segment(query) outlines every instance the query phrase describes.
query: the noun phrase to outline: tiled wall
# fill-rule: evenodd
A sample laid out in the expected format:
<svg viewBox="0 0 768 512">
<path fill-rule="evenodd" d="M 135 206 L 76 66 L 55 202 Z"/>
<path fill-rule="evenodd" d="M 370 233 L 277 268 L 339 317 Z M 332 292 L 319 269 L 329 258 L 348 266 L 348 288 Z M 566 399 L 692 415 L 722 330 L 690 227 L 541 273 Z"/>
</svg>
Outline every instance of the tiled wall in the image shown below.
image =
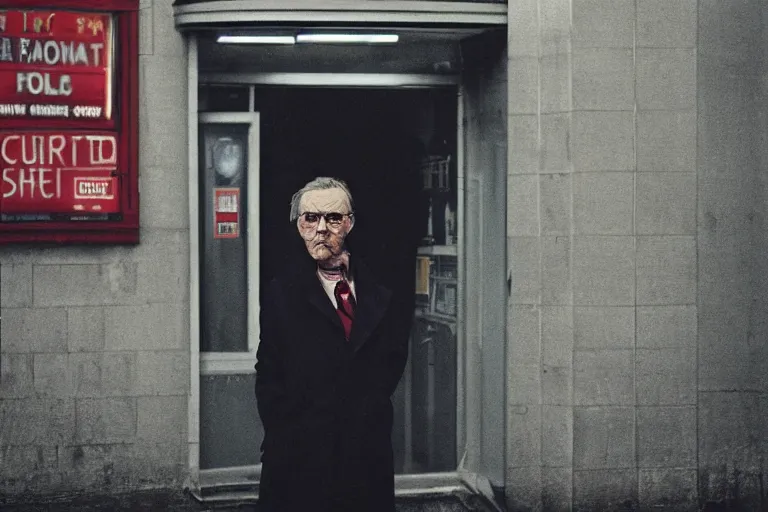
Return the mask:
<svg viewBox="0 0 768 512">
<path fill-rule="evenodd" d="M 0 300 L 2 319 L 0 403 L 0 492 L 9 494 L 89 490 L 103 493 L 128 487 L 179 483 L 186 469 L 187 395 L 189 384 L 188 309 L 188 238 L 185 47 L 182 36 L 173 29 L 171 0 L 141 1 L 140 143 L 141 244 L 135 247 L 87 248 L 0 247 Z"/>
<path fill-rule="evenodd" d="M 765 198 L 758 149 L 766 133 L 756 120 L 761 109 L 758 72 L 764 49 L 760 3 L 683 0 L 522 0 L 510 3 L 510 103 L 508 257 L 513 286 L 509 314 L 510 412 L 508 416 L 507 495 L 512 509 L 595 510 L 628 504 L 696 509 L 698 502 L 732 497 L 740 482 L 752 490 L 741 495 L 742 503 L 756 503 L 757 478 L 768 443 L 757 422 L 765 423 L 767 378 L 764 258 L 757 254 L 765 249 Z"/>
</svg>

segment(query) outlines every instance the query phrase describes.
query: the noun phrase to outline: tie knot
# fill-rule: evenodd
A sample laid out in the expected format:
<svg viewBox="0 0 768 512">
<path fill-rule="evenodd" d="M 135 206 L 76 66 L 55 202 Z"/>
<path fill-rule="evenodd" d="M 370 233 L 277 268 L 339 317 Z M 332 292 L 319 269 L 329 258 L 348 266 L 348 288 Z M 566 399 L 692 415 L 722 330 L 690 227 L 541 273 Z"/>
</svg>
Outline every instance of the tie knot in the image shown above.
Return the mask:
<svg viewBox="0 0 768 512">
<path fill-rule="evenodd" d="M 347 281 L 343 280 L 338 281 L 335 288 L 335 292 L 338 294 L 347 294 L 351 293 L 351 289 Z"/>
</svg>

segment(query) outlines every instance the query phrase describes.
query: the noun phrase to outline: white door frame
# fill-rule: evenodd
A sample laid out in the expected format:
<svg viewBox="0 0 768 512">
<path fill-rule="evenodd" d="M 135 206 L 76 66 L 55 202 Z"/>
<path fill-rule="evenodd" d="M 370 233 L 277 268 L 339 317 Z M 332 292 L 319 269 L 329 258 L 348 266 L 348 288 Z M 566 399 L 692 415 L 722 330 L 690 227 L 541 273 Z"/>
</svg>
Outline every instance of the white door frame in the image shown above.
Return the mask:
<svg viewBox="0 0 768 512">
<path fill-rule="evenodd" d="M 199 303 L 199 252 L 200 248 L 198 210 L 199 199 L 198 164 L 198 123 L 207 120 L 211 122 L 258 122 L 258 113 L 219 113 L 211 114 L 198 112 L 198 87 L 200 83 L 213 83 L 250 85 L 249 110 L 254 111 L 254 85 L 314 86 L 321 87 L 379 87 L 384 88 L 457 86 L 458 113 L 457 117 L 458 211 L 458 268 L 464 269 L 465 254 L 464 237 L 465 180 L 464 159 L 464 107 L 460 77 L 409 74 L 322 74 L 300 73 L 258 74 L 199 74 L 198 65 L 197 38 L 191 33 L 188 38 L 189 166 L 190 262 L 190 343 L 191 362 L 189 406 L 189 475 L 188 488 L 197 491 L 202 486 L 228 485 L 252 482 L 259 477 L 261 465 L 199 470 L 200 377 L 206 367 L 210 370 L 217 366 L 212 362 L 219 356 L 200 354 Z M 439 473 L 396 475 L 396 492 L 398 496 L 444 493 L 465 489 L 488 495 L 490 487 L 485 477 L 469 472 L 462 467 L 467 446 L 468 422 L 475 422 L 478 418 L 466 418 L 467 384 L 474 381 L 467 376 L 473 371 L 466 367 L 467 349 L 464 320 L 465 283 L 466 275 L 461 275 L 458 282 L 457 351 L 457 467 L 455 471 Z M 255 335 L 258 340 L 258 276 L 249 271 L 249 339 Z M 258 207 L 250 207 L 251 203 L 258 200 L 258 188 L 251 190 L 254 183 L 258 187 L 258 174 L 255 179 L 249 179 L 249 237 L 252 226 L 258 229 Z M 258 257 L 258 234 L 252 246 L 249 238 L 249 267 L 253 256 Z M 258 162 L 249 162 L 249 169 L 258 170 Z M 249 361 L 251 371 L 255 362 L 255 353 Z M 256 292 L 252 302 L 250 297 L 252 288 Z M 217 368 L 224 372 L 223 362 Z M 259 152 L 249 152 L 253 156 Z"/>
<path fill-rule="evenodd" d="M 259 213 L 258 202 L 259 194 L 260 156 L 259 113 L 250 108 L 248 112 L 198 113 L 197 108 L 198 97 L 197 48 L 196 39 L 191 37 L 188 46 L 188 176 L 190 259 L 190 298 L 189 321 L 190 343 L 190 391 L 188 397 L 188 447 L 189 487 L 195 489 L 199 487 L 200 425 L 200 377 L 204 375 L 253 374 L 259 337 L 259 275 L 249 269 L 258 268 L 259 256 Z M 247 239 L 247 326 L 248 352 L 238 352 L 200 353 L 200 286 L 199 151 L 199 123 L 212 124 L 248 124 L 247 197 L 247 230 L 244 234 Z"/>
</svg>

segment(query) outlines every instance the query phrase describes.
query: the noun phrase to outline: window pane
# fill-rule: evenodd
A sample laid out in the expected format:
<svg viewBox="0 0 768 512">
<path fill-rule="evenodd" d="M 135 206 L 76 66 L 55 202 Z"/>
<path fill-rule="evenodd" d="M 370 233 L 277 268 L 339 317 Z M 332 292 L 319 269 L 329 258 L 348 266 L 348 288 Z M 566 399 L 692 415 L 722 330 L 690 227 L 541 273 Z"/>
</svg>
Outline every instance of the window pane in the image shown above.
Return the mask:
<svg viewBox="0 0 768 512">
<path fill-rule="evenodd" d="M 253 465 L 260 463 L 260 444 L 263 437 L 263 429 L 258 413 L 254 396 L 255 374 L 245 375 L 215 375 L 201 376 L 200 383 L 201 408 L 200 413 L 200 469 Z"/>
<path fill-rule="evenodd" d="M 200 128 L 201 139 L 200 172 L 201 279 L 200 294 L 201 352 L 235 352 L 248 350 L 247 325 L 247 258 L 246 221 L 247 189 L 248 125 L 203 124 Z"/>
</svg>

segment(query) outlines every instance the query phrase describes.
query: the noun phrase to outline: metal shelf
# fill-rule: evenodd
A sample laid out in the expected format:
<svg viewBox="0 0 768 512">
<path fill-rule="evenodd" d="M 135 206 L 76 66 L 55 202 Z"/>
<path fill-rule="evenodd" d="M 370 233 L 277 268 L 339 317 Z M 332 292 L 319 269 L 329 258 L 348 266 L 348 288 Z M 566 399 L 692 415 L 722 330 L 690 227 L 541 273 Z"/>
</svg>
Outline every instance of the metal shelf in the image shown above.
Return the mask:
<svg viewBox="0 0 768 512">
<path fill-rule="evenodd" d="M 437 322 L 450 324 L 452 325 L 456 323 L 456 317 L 450 315 L 434 312 L 426 313 L 417 310 L 414 317 Z"/>
<path fill-rule="evenodd" d="M 450 256 L 457 257 L 457 245 L 432 245 L 430 246 L 423 246 L 418 248 L 418 255 L 429 256 Z"/>
</svg>

